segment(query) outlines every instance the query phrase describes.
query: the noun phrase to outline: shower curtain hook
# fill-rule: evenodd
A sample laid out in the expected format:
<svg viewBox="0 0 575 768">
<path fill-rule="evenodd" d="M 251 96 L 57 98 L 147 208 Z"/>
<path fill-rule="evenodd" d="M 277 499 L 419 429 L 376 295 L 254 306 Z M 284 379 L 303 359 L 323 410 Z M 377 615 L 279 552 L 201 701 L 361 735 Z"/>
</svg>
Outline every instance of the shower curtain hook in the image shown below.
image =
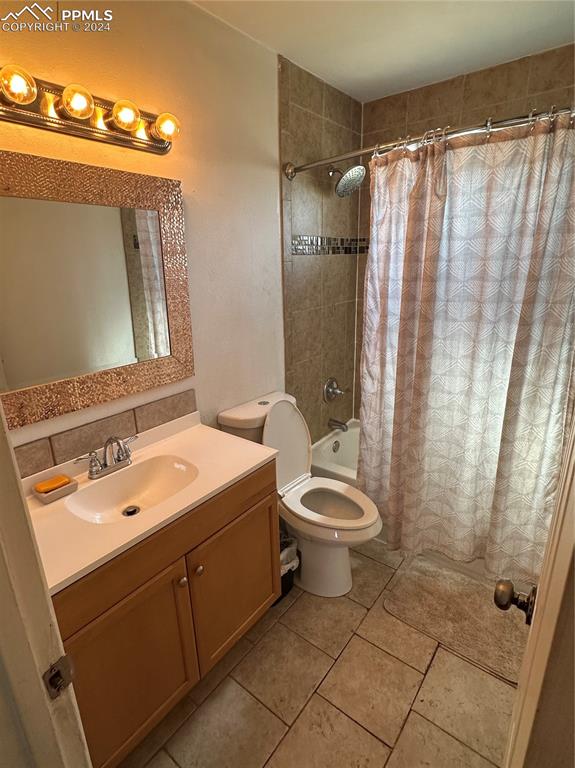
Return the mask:
<svg viewBox="0 0 575 768">
<path fill-rule="evenodd" d="M 533 133 L 535 126 L 536 120 L 535 115 L 535 111 L 533 107 L 531 107 L 528 115 L 530 128 L 530 133 Z"/>
<path fill-rule="evenodd" d="M 555 122 L 557 115 L 556 109 L 557 109 L 555 104 L 553 104 L 550 109 L 548 113 L 549 120 L 550 124 L 550 129 L 553 130 Z"/>
<path fill-rule="evenodd" d="M 380 157 L 379 151 L 380 147 L 380 143 L 376 144 L 372 157 L 373 158 L 371 159 Z"/>
<path fill-rule="evenodd" d="M 403 156 L 405 157 L 407 154 L 407 147 L 409 140 L 410 142 L 410 137 L 411 136 L 407 135 L 404 140 L 402 147 Z"/>
<path fill-rule="evenodd" d="M 486 135 L 485 142 L 488 142 L 491 136 L 492 130 L 492 118 L 491 116 L 486 120 L 485 127 Z"/>
<path fill-rule="evenodd" d="M 446 147 L 449 147 L 449 143 L 447 137 L 447 133 L 450 127 L 450 125 L 446 125 L 443 129 L 441 138 L 444 143 L 445 143 Z"/>
</svg>

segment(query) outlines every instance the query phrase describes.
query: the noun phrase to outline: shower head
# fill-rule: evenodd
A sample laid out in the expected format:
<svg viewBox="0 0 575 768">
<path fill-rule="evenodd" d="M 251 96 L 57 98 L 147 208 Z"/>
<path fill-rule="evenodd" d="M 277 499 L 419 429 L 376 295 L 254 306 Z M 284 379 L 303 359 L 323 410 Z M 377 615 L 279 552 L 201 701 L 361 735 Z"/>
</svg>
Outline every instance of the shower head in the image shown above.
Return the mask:
<svg viewBox="0 0 575 768">
<path fill-rule="evenodd" d="M 350 195 L 359 188 L 366 174 L 366 168 L 362 165 L 356 165 L 344 172 L 332 166 L 329 170 L 329 175 L 332 176 L 339 173 L 339 178 L 335 186 L 335 192 L 340 197 L 345 197 Z"/>
</svg>

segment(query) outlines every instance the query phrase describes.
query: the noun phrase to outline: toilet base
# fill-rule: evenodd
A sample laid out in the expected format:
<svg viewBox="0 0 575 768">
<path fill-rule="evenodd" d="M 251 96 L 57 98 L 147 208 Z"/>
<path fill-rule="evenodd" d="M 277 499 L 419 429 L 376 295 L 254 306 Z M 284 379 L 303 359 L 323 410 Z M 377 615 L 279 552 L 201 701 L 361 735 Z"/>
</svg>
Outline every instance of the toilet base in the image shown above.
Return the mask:
<svg viewBox="0 0 575 768">
<path fill-rule="evenodd" d="M 350 591 L 352 587 L 352 581 L 351 566 L 348 546 L 335 546 L 331 543 L 325 544 L 298 536 L 298 547 L 300 555 L 300 567 L 296 573 L 294 583 L 306 591 L 322 597 L 339 597 Z"/>
</svg>

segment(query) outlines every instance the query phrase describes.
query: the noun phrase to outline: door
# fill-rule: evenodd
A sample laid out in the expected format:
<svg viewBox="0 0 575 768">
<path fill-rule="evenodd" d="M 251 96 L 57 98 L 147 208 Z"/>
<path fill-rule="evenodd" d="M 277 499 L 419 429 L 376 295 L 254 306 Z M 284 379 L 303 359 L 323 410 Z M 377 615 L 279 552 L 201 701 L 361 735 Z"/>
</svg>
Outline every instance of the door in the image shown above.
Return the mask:
<svg viewBox="0 0 575 768">
<path fill-rule="evenodd" d="M 8 441 L 4 416 L 0 407 L 0 615 L 1 619 L 0 640 L 0 710 L 12 714 L 9 719 L 0 717 L 0 764 L 4 758 L 11 767 L 31 764 L 45 768 L 90 768 L 90 762 L 72 685 L 65 688 L 56 699 L 49 699 L 41 677 L 64 653 L 52 602 L 49 596 L 33 533 L 28 508 L 23 498 L 13 452 Z"/>
<path fill-rule="evenodd" d="M 64 645 L 74 664 L 74 685 L 90 753 L 95 768 L 115 766 L 167 712 L 199 679 L 185 558 L 176 562 L 67 640 Z"/>
<path fill-rule="evenodd" d="M 250 626 L 258 620 L 279 595 L 280 589 L 279 539 L 277 501 L 275 494 L 263 500 L 191 552 L 187 557 L 199 661 L 202 676 L 206 674 Z"/>
<path fill-rule="evenodd" d="M 548 756 L 552 753 L 561 754 L 562 744 L 553 744 L 553 739 L 568 739 L 569 733 L 554 733 L 554 729 L 547 727 L 544 731 L 546 743 L 535 744 L 531 737 L 537 737 L 542 728 L 534 728 L 537 718 L 544 718 L 549 711 L 547 704 L 542 698 L 543 685 L 561 672 L 549 662 L 564 666 L 563 676 L 570 674 L 568 661 L 563 662 L 551 656 L 554 643 L 560 629 L 560 610 L 568 591 L 575 542 L 573 520 L 575 505 L 575 429 L 571 429 L 557 497 L 557 504 L 550 531 L 536 600 L 531 629 L 520 673 L 504 764 L 504 768 L 521 768 L 541 764 L 533 761 L 533 755 L 543 752 Z M 563 716 L 564 710 L 561 706 L 561 693 L 552 706 L 551 721 Z M 567 728 L 572 729 L 572 722 Z"/>
</svg>

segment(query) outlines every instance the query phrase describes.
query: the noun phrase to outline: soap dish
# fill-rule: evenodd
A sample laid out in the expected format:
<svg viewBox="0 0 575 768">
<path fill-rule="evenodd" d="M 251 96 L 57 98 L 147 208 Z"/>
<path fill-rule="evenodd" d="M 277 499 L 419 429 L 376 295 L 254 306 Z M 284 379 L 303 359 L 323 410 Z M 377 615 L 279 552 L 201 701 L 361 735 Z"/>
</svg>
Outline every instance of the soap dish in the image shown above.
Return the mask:
<svg viewBox="0 0 575 768">
<path fill-rule="evenodd" d="M 71 482 L 61 487 L 47 493 L 40 493 L 33 489 L 34 496 L 44 504 L 48 504 L 74 492 L 78 487 L 78 481 L 75 479 L 71 479 Z"/>
</svg>

